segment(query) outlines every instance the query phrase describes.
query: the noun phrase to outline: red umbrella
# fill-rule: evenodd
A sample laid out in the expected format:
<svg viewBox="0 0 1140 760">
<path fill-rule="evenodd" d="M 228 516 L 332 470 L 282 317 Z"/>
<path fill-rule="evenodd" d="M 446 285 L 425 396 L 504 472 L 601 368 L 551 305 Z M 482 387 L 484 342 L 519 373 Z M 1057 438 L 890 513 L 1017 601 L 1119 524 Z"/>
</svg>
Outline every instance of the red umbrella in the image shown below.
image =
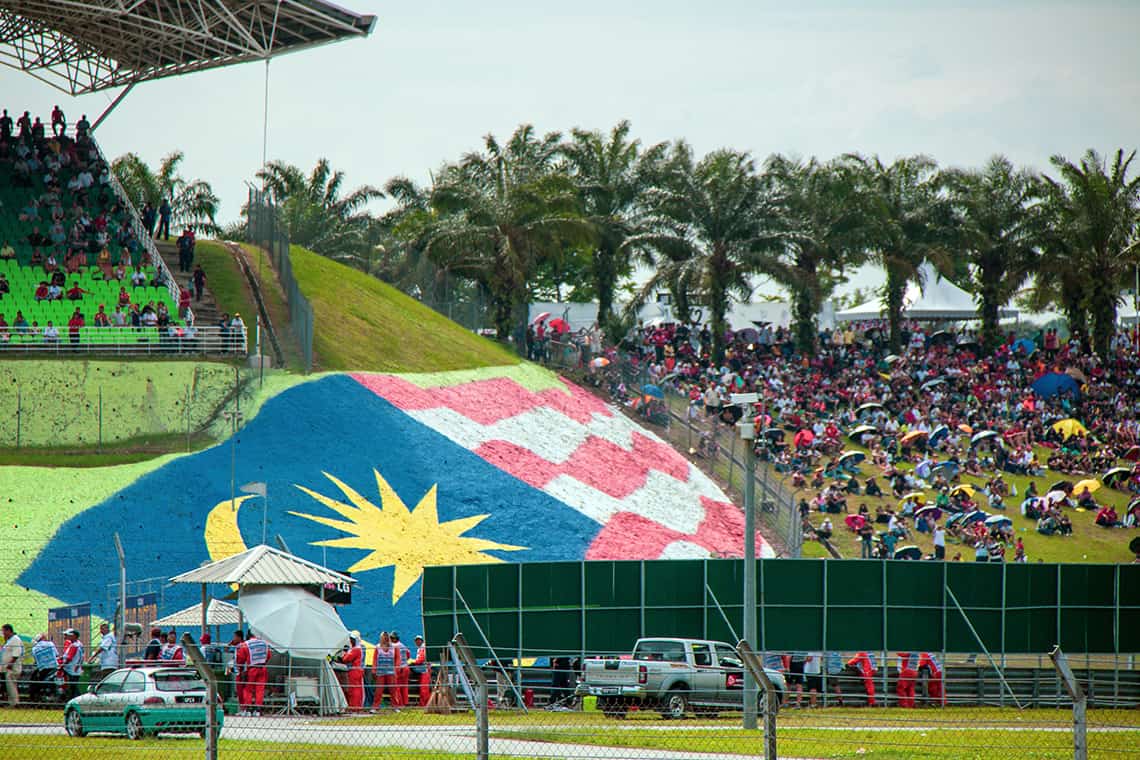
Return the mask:
<svg viewBox="0 0 1140 760">
<path fill-rule="evenodd" d="M 536 324 L 545 320 L 549 318 L 552 314 L 548 311 L 544 311 L 539 314 L 532 320 L 532 324 Z"/>
<path fill-rule="evenodd" d="M 566 321 L 560 318 L 557 318 L 550 321 L 549 325 L 549 329 L 555 332 L 561 333 L 570 331 L 570 326 Z"/>
<path fill-rule="evenodd" d="M 1128 461 L 1135 462 L 1140 461 L 1140 446 L 1133 446 L 1124 453 L 1122 458 Z"/>
<path fill-rule="evenodd" d="M 803 448 L 811 445 L 815 439 L 815 435 L 810 429 L 804 428 L 797 432 L 793 438 L 793 445 L 797 448 Z"/>
<path fill-rule="evenodd" d="M 862 515 L 858 514 L 851 515 L 848 515 L 845 519 L 846 524 L 851 530 L 856 531 L 863 526 L 866 521 Z"/>
</svg>

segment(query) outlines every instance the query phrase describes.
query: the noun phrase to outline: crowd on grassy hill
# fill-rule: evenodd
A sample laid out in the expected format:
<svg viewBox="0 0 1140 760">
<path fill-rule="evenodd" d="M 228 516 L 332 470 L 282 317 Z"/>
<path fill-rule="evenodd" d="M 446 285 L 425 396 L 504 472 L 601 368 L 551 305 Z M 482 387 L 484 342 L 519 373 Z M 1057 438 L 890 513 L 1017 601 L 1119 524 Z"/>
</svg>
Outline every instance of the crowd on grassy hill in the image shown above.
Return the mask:
<svg viewBox="0 0 1140 760">
<path fill-rule="evenodd" d="M 933 536 L 936 556 L 944 556 L 947 534 L 979 560 L 1027 559 L 1006 515 L 1015 510 L 1033 520 L 1040 535 L 1069 536 L 1074 520 L 1087 520 L 1107 528 L 1140 526 L 1140 352 L 1135 351 L 1135 336 L 1121 331 L 1112 342 L 1112 354 L 1103 360 L 1085 349 L 1078 335 L 1063 341 L 1052 329 L 1019 341 L 1012 334 L 993 353 L 984 353 L 973 334 L 906 324 L 904 352 L 890 355 L 883 339 L 885 325 L 874 321 L 844 325 L 820 335 L 820 348 L 813 358 L 797 354 L 789 330 L 766 327 L 727 334 L 724 362 L 711 362 L 712 337 L 707 326 L 666 324 L 639 327 L 593 366 L 602 375 L 625 360 L 637 366 L 644 382 L 688 399 L 688 415 L 735 424 L 744 411 L 730 402 L 732 393 L 756 392 L 760 399 L 755 416 L 757 454 L 790 477 L 792 487 L 806 495 L 799 503 L 807 531 L 825 540 L 844 530 L 859 536 L 863 556 L 893 557 L 915 530 Z M 1133 497 L 1122 514 L 1096 497 L 1100 487 L 1126 491 Z M 859 497 L 892 498 L 899 506 L 872 510 Z M 630 396 L 616 372 L 610 373 L 615 396 Z M 1028 491 L 1019 494 L 1010 476 L 1029 479 Z M 653 401 L 638 392 L 637 401 Z"/>
</svg>

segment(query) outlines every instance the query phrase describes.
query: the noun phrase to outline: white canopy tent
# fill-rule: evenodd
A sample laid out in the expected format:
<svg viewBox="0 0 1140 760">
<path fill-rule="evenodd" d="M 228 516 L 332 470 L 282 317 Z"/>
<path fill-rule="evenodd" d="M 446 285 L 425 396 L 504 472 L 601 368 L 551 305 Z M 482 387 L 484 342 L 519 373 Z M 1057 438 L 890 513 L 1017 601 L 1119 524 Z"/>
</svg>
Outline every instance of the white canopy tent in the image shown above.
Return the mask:
<svg viewBox="0 0 1140 760">
<path fill-rule="evenodd" d="M 923 286 L 912 283 L 908 284 L 904 297 L 903 318 L 915 320 L 971 320 L 979 318 L 979 309 L 971 294 L 941 276 L 929 262 L 924 262 L 919 269 Z M 887 314 L 885 299 L 881 297 L 836 313 L 834 318 L 839 322 L 879 319 Z M 998 311 L 1001 318 L 1017 317 L 1018 309 L 1007 307 Z"/>
</svg>

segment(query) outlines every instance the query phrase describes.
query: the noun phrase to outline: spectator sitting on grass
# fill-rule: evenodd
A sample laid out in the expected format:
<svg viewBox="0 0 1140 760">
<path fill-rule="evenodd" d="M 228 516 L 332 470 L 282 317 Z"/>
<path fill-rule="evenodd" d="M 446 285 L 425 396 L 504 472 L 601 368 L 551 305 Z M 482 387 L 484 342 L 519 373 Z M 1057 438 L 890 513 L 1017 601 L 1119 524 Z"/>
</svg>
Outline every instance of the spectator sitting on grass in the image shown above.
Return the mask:
<svg viewBox="0 0 1140 760">
<path fill-rule="evenodd" d="M 1095 518 L 1095 524 L 1105 528 L 1122 527 L 1121 523 L 1119 522 L 1117 512 L 1110 506 L 1106 506 L 1099 509 Z"/>
</svg>

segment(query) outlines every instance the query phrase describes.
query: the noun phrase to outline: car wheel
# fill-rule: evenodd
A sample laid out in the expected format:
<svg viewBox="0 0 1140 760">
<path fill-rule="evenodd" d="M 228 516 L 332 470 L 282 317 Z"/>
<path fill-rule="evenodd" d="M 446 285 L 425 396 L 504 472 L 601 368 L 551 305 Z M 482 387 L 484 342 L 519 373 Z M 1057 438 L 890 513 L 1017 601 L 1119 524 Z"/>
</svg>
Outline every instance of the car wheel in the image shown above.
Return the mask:
<svg viewBox="0 0 1140 760">
<path fill-rule="evenodd" d="M 131 712 L 126 716 L 126 734 L 129 739 L 134 740 L 140 740 L 144 737 L 145 733 L 141 720 L 137 713 Z"/>
<path fill-rule="evenodd" d="M 670 719 L 680 719 L 684 717 L 688 708 L 688 702 L 686 692 L 681 688 L 675 687 L 669 691 L 665 701 L 664 708 L 662 711 L 662 716 Z"/>
<path fill-rule="evenodd" d="M 65 717 L 65 726 L 67 734 L 72 737 L 81 738 L 87 735 L 83 726 L 82 717 L 77 710 L 72 709 L 68 711 Z"/>
</svg>

